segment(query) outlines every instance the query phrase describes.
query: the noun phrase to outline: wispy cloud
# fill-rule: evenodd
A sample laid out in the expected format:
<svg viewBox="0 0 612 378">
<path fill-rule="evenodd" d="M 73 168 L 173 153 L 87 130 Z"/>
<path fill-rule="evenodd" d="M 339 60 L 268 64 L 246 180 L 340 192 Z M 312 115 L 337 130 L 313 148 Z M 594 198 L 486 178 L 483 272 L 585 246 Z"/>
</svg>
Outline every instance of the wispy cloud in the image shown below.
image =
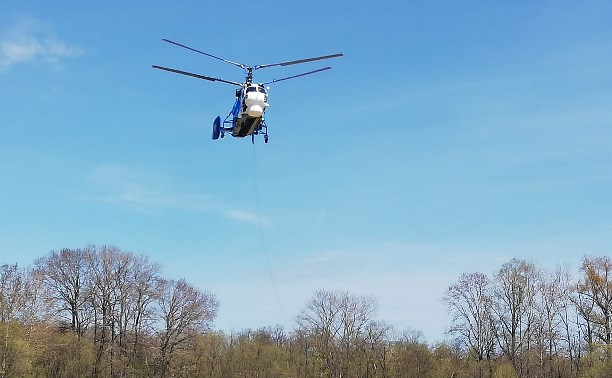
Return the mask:
<svg viewBox="0 0 612 378">
<path fill-rule="evenodd" d="M 181 211 L 213 214 L 228 219 L 269 228 L 273 224 L 272 220 L 255 212 L 242 209 L 237 209 L 220 200 L 218 196 L 212 195 L 199 188 L 195 188 L 183 182 L 176 181 L 173 177 L 159 173 L 122 165 L 103 165 L 95 168 L 89 173 L 88 178 L 93 187 L 91 194 L 86 199 L 125 207 L 129 210 L 147 214 L 157 214 L 170 211 Z"/>
<path fill-rule="evenodd" d="M 6 72 L 14 66 L 19 64 L 34 63 L 46 64 L 54 66 L 59 66 L 64 59 L 77 57 L 81 56 L 85 53 L 84 49 L 72 46 L 56 37 L 47 25 L 34 19 L 25 19 L 18 22 L 5 30 L 0 36 L 0 72 Z"/>
<path fill-rule="evenodd" d="M 197 211 L 219 211 L 209 195 L 188 189 L 184 186 L 174 181 L 171 177 L 123 165 L 104 165 L 93 168 L 88 176 L 90 183 L 94 185 L 93 194 L 87 199 L 103 202 L 111 203 L 127 207 L 132 210 L 147 213 L 157 213 L 170 210 Z"/>
<path fill-rule="evenodd" d="M 224 217 L 235 220 L 256 225 L 263 227 L 268 227 L 272 225 L 272 221 L 269 219 L 257 213 L 241 210 L 230 210 L 223 213 Z"/>
</svg>

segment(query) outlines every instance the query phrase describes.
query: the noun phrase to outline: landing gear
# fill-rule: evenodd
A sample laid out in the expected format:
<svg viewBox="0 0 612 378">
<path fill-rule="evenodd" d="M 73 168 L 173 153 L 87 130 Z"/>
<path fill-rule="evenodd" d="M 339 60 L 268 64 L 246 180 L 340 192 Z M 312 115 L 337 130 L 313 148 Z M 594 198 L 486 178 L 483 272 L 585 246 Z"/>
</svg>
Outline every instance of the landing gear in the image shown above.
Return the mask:
<svg viewBox="0 0 612 378">
<path fill-rule="evenodd" d="M 269 138 L 268 136 L 267 125 L 264 118 L 262 117 L 261 123 L 259 127 L 259 133 L 262 133 L 264 138 L 264 143 L 268 143 Z"/>
<path fill-rule="evenodd" d="M 267 125 L 263 117 L 259 119 L 253 117 L 245 119 L 237 118 L 233 117 L 233 113 L 229 113 L 223 122 L 221 120 L 219 116 L 214 119 L 212 131 L 212 139 L 215 140 L 220 138 L 224 138 L 226 132 L 230 132 L 233 137 L 245 137 L 250 135 L 252 143 L 255 143 L 256 136 L 263 135 L 264 142 L 267 144 L 269 140 L 267 129 Z M 250 131 L 245 134 L 245 130 Z"/>
</svg>

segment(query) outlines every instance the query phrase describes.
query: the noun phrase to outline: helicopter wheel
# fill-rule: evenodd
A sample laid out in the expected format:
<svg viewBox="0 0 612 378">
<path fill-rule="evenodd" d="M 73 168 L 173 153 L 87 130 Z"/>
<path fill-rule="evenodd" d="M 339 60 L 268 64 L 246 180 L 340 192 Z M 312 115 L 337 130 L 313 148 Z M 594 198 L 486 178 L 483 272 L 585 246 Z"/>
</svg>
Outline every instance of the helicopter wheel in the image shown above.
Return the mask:
<svg viewBox="0 0 612 378">
<path fill-rule="evenodd" d="M 269 139 L 268 135 L 266 135 L 268 134 L 264 135 L 264 143 L 265 143 L 267 144 Z"/>
</svg>

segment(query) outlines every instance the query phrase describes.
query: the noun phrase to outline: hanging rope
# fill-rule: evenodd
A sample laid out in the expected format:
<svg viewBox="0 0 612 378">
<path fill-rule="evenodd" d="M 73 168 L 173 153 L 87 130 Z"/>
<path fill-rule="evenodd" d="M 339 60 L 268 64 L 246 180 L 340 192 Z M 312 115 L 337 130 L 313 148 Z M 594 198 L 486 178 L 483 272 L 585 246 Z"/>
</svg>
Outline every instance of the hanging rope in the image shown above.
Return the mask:
<svg viewBox="0 0 612 378">
<path fill-rule="evenodd" d="M 256 164 L 257 161 L 256 156 L 256 148 L 254 143 L 253 145 L 253 175 L 255 200 L 257 219 L 257 224 L 259 231 L 262 250 L 263 250 L 270 279 L 272 283 L 273 289 L 282 317 L 285 318 L 285 313 L 280 298 L 277 287 L 275 278 L 271 268 L 271 265 L 267 246 L 264 232 L 262 222 L 263 218 L 261 212 L 260 200 Z"/>
</svg>

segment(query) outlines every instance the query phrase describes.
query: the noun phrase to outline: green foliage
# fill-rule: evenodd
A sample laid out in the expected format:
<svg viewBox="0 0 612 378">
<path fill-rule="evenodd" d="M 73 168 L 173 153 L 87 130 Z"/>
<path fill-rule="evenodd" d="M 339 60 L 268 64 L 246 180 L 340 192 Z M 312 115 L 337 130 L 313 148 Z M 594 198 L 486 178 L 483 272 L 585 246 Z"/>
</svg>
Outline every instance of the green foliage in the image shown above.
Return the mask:
<svg viewBox="0 0 612 378">
<path fill-rule="evenodd" d="M 612 377 L 612 363 L 604 361 L 599 362 L 594 364 L 588 368 L 579 375 L 580 378 L 608 378 Z"/>
<path fill-rule="evenodd" d="M 0 355 L 0 376 L 15 377 L 26 376 L 30 374 L 31 368 L 31 362 L 29 358 L 29 350 L 27 342 L 22 337 L 23 331 L 23 327 L 16 322 L 12 321 L 7 323 L 0 323 Z"/>
<path fill-rule="evenodd" d="M 412 377 L 425 377 L 431 374 L 434 370 L 435 362 L 433 355 L 429 347 L 424 343 L 417 340 L 409 340 L 397 343 L 392 350 L 392 363 L 396 376 L 401 376 L 401 374 Z"/>
<path fill-rule="evenodd" d="M 518 375 L 511 363 L 506 362 L 502 362 L 495 370 L 495 374 L 494 372 L 493 378 L 518 378 Z"/>
<path fill-rule="evenodd" d="M 431 374 L 432 377 L 452 377 L 462 370 L 462 356 L 458 350 L 447 344 L 443 343 L 433 347 L 432 356 L 434 363 L 433 370 Z"/>
<path fill-rule="evenodd" d="M 75 333 L 69 332 L 65 332 L 51 331 L 45 341 L 45 345 L 38 352 L 34 360 L 35 368 L 35 375 L 42 377 L 72 377 L 76 378 L 90 375 L 92 370 L 95 359 L 94 354 L 94 345 L 92 341 L 84 338 L 79 338 Z"/>
<path fill-rule="evenodd" d="M 582 364 L 583 368 L 579 376 L 581 378 L 607 378 L 612 377 L 612 358 L 609 356 L 612 355 L 612 346 L 599 345 L 593 346 L 591 352 L 583 359 Z"/>
</svg>

